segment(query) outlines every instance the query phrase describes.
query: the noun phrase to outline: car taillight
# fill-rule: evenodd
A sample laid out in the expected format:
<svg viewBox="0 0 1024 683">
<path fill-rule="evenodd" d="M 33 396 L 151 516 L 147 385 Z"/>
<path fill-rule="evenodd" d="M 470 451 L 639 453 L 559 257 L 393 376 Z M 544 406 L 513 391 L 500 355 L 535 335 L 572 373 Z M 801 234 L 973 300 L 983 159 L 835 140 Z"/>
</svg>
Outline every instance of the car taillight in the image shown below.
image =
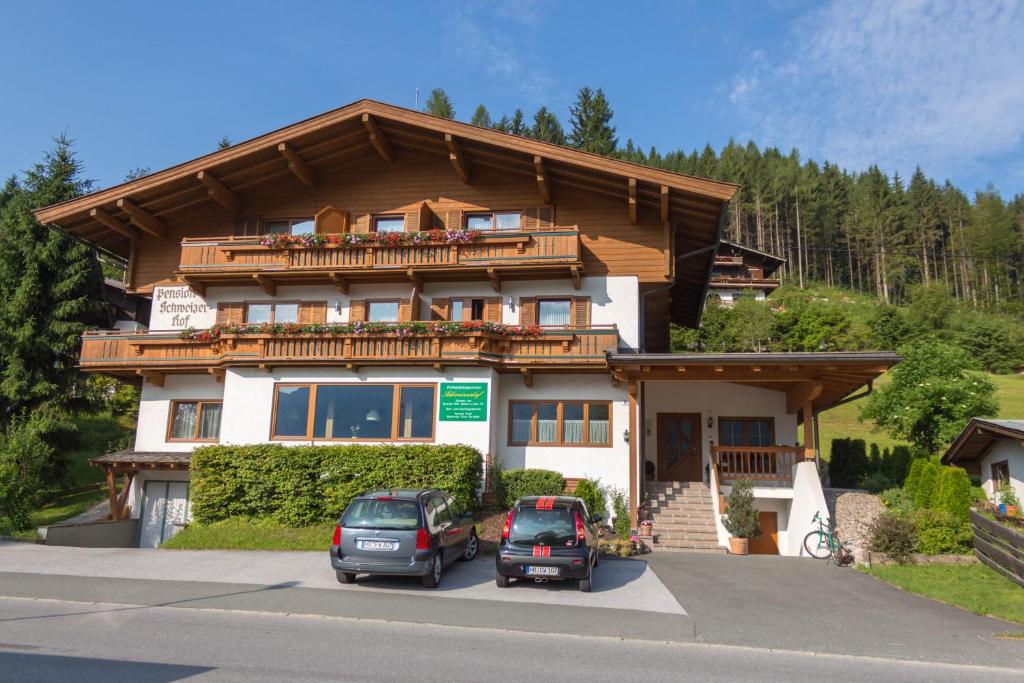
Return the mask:
<svg viewBox="0 0 1024 683">
<path fill-rule="evenodd" d="M 337 525 L 334 531 L 332 544 L 336 546 L 340 546 L 341 542 L 341 531 L 342 527 L 339 525 Z"/>
<path fill-rule="evenodd" d="M 421 527 L 417 530 L 416 545 L 416 550 L 429 550 L 431 546 L 431 540 L 429 535 L 427 529 Z"/>
<path fill-rule="evenodd" d="M 510 531 L 514 515 L 514 510 L 510 510 L 507 514 L 503 527 L 502 531 L 501 540 L 506 541 L 509 539 Z"/>
<path fill-rule="evenodd" d="M 576 536 L 577 542 L 585 542 L 586 538 L 586 534 L 582 518 L 579 511 L 574 512 L 576 532 Z"/>
</svg>

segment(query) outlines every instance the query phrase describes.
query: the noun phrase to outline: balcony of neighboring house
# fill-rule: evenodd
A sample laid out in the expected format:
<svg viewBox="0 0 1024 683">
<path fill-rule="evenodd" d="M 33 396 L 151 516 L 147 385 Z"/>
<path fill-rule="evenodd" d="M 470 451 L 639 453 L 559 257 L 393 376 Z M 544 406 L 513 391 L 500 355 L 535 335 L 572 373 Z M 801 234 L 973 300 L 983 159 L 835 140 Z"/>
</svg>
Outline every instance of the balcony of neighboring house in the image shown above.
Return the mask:
<svg viewBox="0 0 1024 683">
<path fill-rule="evenodd" d="M 797 446 L 747 446 L 711 445 L 711 464 L 716 470 L 718 482 L 723 485 L 729 485 L 741 480 L 751 480 L 755 486 L 792 486 L 795 465 L 806 458 L 804 448 Z"/>
<path fill-rule="evenodd" d="M 350 369 L 373 365 L 426 365 L 441 369 L 447 365 L 486 365 L 502 370 L 520 371 L 529 384 L 531 370 L 606 368 L 606 353 L 618 350 L 618 331 L 616 326 L 563 327 L 515 326 L 476 321 L 462 323 L 413 321 L 402 323 L 347 323 L 304 326 L 233 325 L 180 333 L 128 333 L 117 331 L 89 332 L 83 335 L 80 369 L 128 377 L 141 376 L 160 384 L 165 373 L 209 372 L 220 377 L 226 367 L 253 366 L 267 368 L 291 365 L 342 365 Z"/>
</svg>

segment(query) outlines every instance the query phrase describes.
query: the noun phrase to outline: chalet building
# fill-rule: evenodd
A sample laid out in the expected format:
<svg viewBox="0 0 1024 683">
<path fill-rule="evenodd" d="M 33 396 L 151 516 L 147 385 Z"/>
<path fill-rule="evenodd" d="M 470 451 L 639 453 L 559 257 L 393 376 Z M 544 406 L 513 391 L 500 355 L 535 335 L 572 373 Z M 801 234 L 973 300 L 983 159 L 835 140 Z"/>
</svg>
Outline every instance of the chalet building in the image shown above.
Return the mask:
<svg viewBox="0 0 1024 683">
<path fill-rule="evenodd" d="M 787 261 L 780 257 L 732 242 L 721 239 L 715 258 L 709 284 L 709 296 L 717 296 L 725 306 L 731 306 L 743 292 L 753 292 L 756 299 L 763 300 L 780 285 L 780 280 L 771 276 Z"/>
<path fill-rule="evenodd" d="M 571 479 L 591 477 L 627 492 L 634 526 L 641 507 L 653 517 L 659 546 L 720 549 L 728 540 L 718 520 L 720 492 L 739 478 L 755 478 L 767 552 L 797 554 L 814 512 L 826 509 L 815 463 L 814 417 L 894 364 L 892 354 L 668 354 L 668 323 L 697 326 L 713 269 L 724 209 L 737 188 L 731 184 L 670 173 L 364 100 L 151 175 L 37 211 L 36 217 L 128 260 L 128 293 L 151 299 L 145 329 L 90 331 L 82 340 L 81 368 L 141 383 L 142 399 L 134 448 L 94 460 L 107 471 L 114 518 L 140 518 L 139 545 L 156 546 L 188 518 L 189 453 L 200 444 L 433 442 L 469 444 L 505 468 L 537 467 L 558 470 Z M 800 423 L 805 446 L 795 445 Z"/>
</svg>

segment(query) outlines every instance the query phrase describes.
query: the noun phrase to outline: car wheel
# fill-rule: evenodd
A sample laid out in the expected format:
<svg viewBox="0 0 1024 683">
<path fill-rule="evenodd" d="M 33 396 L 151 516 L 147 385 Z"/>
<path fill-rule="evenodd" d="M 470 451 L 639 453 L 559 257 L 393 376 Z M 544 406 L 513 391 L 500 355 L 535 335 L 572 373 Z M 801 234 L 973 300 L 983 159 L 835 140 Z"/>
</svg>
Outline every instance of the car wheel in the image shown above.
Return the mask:
<svg viewBox="0 0 1024 683">
<path fill-rule="evenodd" d="M 467 543 L 466 549 L 463 555 L 460 559 L 464 561 L 472 561 L 477 555 L 479 548 L 479 542 L 477 534 L 475 530 L 473 530 Z"/>
<path fill-rule="evenodd" d="M 507 588 L 510 584 L 510 577 L 503 575 L 499 574 L 496 574 L 495 580 L 497 587 L 502 588 Z"/>
<path fill-rule="evenodd" d="M 592 566 L 597 567 L 599 563 L 599 553 L 600 552 L 596 551 L 594 553 Z"/>
<path fill-rule="evenodd" d="M 587 577 L 579 580 L 579 589 L 581 592 L 590 593 L 591 591 L 591 585 L 592 569 L 588 568 L 588 572 Z"/>
<path fill-rule="evenodd" d="M 435 556 L 428 573 L 422 577 L 422 582 L 425 587 L 430 588 L 434 588 L 439 584 L 441 577 L 443 564 L 440 550 Z"/>
<path fill-rule="evenodd" d="M 341 583 L 346 584 L 351 584 L 355 583 L 356 575 L 355 573 L 339 571 L 336 571 L 337 580 Z"/>
</svg>

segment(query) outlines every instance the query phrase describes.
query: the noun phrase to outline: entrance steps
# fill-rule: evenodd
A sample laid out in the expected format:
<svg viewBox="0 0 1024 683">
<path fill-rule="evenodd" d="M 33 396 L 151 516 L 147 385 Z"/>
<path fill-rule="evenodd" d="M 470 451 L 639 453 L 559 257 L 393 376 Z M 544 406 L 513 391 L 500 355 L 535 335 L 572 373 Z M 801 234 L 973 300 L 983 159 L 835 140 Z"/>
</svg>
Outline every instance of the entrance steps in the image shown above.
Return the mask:
<svg viewBox="0 0 1024 683">
<path fill-rule="evenodd" d="M 652 548 L 656 550 L 725 553 L 725 548 L 719 545 L 710 490 L 703 482 L 649 482 L 646 487 L 648 502 L 648 516 L 653 526 L 653 541 Z"/>
</svg>

